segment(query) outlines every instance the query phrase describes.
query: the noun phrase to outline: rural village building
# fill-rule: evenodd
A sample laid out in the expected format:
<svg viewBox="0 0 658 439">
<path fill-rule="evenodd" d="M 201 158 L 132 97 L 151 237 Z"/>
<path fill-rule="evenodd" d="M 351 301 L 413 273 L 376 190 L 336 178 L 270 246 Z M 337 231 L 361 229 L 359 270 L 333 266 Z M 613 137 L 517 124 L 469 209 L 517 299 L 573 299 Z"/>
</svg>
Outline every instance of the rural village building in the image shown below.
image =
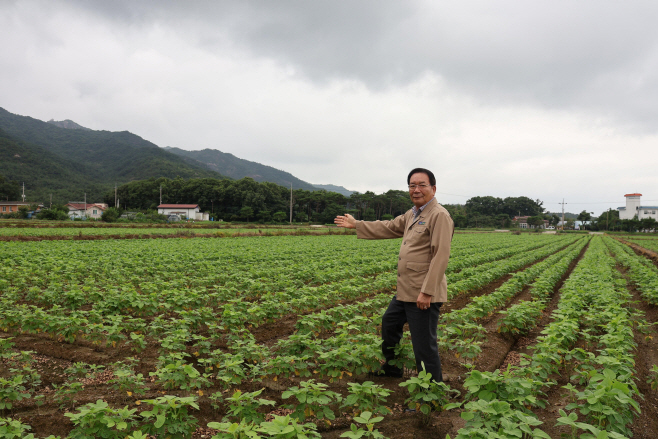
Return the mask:
<svg viewBox="0 0 658 439">
<path fill-rule="evenodd" d="M 6 214 L 16 212 L 18 212 L 19 207 L 23 206 L 27 206 L 29 208 L 30 204 L 35 204 L 27 202 L 19 201 L 0 201 L 0 214 Z"/>
<path fill-rule="evenodd" d="M 88 203 L 70 202 L 65 205 L 69 210 L 68 214 L 71 219 L 80 218 L 92 218 L 97 219 L 101 218 L 103 212 L 108 208 L 108 204 L 104 203 Z"/>
<path fill-rule="evenodd" d="M 637 193 L 625 194 L 626 200 L 626 207 L 618 207 L 619 213 L 619 218 L 623 220 L 626 219 L 632 219 L 637 216 L 638 221 L 647 218 L 652 218 L 658 221 L 658 206 L 642 206 L 640 202 L 640 198 L 642 194 Z"/>
<path fill-rule="evenodd" d="M 594 222 L 590 221 L 570 220 L 565 220 L 564 223 L 560 220 L 557 224 L 557 228 L 562 228 L 564 225 L 564 228 L 569 229 L 570 227 L 574 230 L 579 230 L 584 229 L 585 226 L 589 226 Z"/>
<path fill-rule="evenodd" d="M 170 215 L 175 215 L 189 219 L 196 220 L 202 220 L 209 221 L 209 214 L 201 212 L 198 204 L 162 204 L 158 206 L 158 213 L 169 216 Z"/>
<path fill-rule="evenodd" d="M 543 220 L 544 224 L 537 227 L 538 226 L 529 225 L 527 221 L 530 216 L 515 216 L 512 221 L 517 223 L 520 228 L 525 228 L 523 229 L 532 228 L 536 228 L 545 229 L 549 226 L 549 221 L 547 220 Z"/>
</svg>

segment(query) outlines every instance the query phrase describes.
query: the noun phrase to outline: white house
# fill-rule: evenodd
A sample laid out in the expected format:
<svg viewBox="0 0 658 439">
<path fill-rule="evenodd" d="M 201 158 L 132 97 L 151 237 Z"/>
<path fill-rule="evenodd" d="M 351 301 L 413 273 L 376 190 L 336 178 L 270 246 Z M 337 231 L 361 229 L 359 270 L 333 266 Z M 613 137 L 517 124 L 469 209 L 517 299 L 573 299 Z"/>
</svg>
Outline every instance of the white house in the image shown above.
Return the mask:
<svg viewBox="0 0 658 439">
<path fill-rule="evenodd" d="M 658 206 L 642 206 L 640 202 L 640 198 L 643 194 L 635 193 L 630 194 L 626 194 L 626 207 L 618 207 L 620 219 L 632 219 L 637 216 L 637 219 L 641 220 L 645 218 L 652 218 L 658 221 Z"/>
<path fill-rule="evenodd" d="M 188 219 L 197 220 L 209 220 L 209 214 L 201 212 L 198 204 L 162 204 L 158 206 L 158 213 L 165 215 L 177 215 Z"/>
<path fill-rule="evenodd" d="M 538 226 L 530 225 L 528 223 L 528 218 L 531 216 L 515 216 L 512 220 L 512 222 L 515 222 L 519 225 L 517 226 L 524 229 L 531 228 L 535 228 L 546 229 L 549 225 L 549 221 L 547 220 L 543 220 L 543 225 Z"/>
<path fill-rule="evenodd" d="M 585 228 L 585 226 L 589 226 L 593 222 L 591 221 L 568 220 L 567 219 L 564 223 L 565 228 L 569 223 L 569 221 L 573 222 L 573 229 L 576 230 L 580 230 Z M 562 221 L 558 221 L 557 228 L 561 228 L 563 225 Z"/>
<path fill-rule="evenodd" d="M 92 218 L 96 219 L 101 218 L 104 211 L 108 208 L 108 204 L 104 203 L 91 203 L 69 202 L 66 206 L 69 210 L 69 216 L 71 219 L 80 218 Z"/>
</svg>

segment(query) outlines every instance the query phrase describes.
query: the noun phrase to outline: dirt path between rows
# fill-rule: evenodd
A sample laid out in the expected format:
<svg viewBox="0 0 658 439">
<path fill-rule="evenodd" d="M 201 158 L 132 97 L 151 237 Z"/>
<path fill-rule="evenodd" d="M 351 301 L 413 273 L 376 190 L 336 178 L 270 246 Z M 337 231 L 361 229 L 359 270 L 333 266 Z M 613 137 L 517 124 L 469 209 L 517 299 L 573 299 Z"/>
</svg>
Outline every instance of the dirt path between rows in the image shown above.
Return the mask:
<svg viewBox="0 0 658 439">
<path fill-rule="evenodd" d="M 629 280 L 625 269 L 618 267 L 623 276 L 627 279 L 627 287 L 633 298 L 632 307 L 640 311 L 648 323 L 653 325 L 648 329 L 648 333 L 644 334 L 635 328 L 635 341 L 638 345 L 635 354 L 636 383 L 640 392 L 645 397 L 636 399 L 641 409 L 641 415 L 633 422 L 632 429 L 635 439 L 655 439 L 658 435 L 658 390 L 653 390 L 647 382 L 653 365 L 658 365 L 658 330 L 655 325 L 658 321 L 658 307 L 647 303 L 641 298 L 641 294 L 633 283 Z"/>
<path fill-rule="evenodd" d="M 634 243 L 632 243 L 621 238 L 613 238 L 620 242 L 631 247 L 638 256 L 641 256 L 650 259 L 658 268 L 658 253 L 640 246 Z"/>
</svg>

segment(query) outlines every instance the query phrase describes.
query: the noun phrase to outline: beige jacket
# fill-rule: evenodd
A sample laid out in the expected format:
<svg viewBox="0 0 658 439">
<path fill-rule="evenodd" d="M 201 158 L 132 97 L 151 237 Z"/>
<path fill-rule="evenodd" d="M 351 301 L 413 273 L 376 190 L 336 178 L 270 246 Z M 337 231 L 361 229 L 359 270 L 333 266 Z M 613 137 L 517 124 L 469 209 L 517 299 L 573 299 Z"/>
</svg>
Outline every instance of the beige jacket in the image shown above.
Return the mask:
<svg viewBox="0 0 658 439">
<path fill-rule="evenodd" d="M 414 211 L 410 210 L 390 221 L 356 221 L 357 238 L 366 239 L 387 239 L 403 237 L 398 262 L 397 299 L 406 302 L 416 302 L 420 292 L 433 296 L 431 302 L 447 302 L 447 280 L 445 274 L 449 259 L 451 242 L 454 230 L 454 223 L 447 210 L 434 199 L 423 210 L 414 221 L 413 216 Z"/>
</svg>

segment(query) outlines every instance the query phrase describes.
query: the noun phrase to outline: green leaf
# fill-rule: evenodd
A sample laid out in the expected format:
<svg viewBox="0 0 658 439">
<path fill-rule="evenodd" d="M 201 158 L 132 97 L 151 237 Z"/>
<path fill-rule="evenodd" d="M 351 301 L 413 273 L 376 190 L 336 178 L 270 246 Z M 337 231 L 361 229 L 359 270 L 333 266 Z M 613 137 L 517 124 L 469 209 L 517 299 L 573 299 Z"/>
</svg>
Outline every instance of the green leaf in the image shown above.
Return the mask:
<svg viewBox="0 0 658 439">
<path fill-rule="evenodd" d="M 461 414 L 461 418 L 467 421 L 472 420 L 475 416 L 476 415 L 472 412 L 462 412 Z"/>
<path fill-rule="evenodd" d="M 163 414 L 156 416 L 156 421 L 154 424 L 154 425 L 156 428 L 160 428 L 164 425 L 166 418 L 167 417 Z"/>
</svg>

